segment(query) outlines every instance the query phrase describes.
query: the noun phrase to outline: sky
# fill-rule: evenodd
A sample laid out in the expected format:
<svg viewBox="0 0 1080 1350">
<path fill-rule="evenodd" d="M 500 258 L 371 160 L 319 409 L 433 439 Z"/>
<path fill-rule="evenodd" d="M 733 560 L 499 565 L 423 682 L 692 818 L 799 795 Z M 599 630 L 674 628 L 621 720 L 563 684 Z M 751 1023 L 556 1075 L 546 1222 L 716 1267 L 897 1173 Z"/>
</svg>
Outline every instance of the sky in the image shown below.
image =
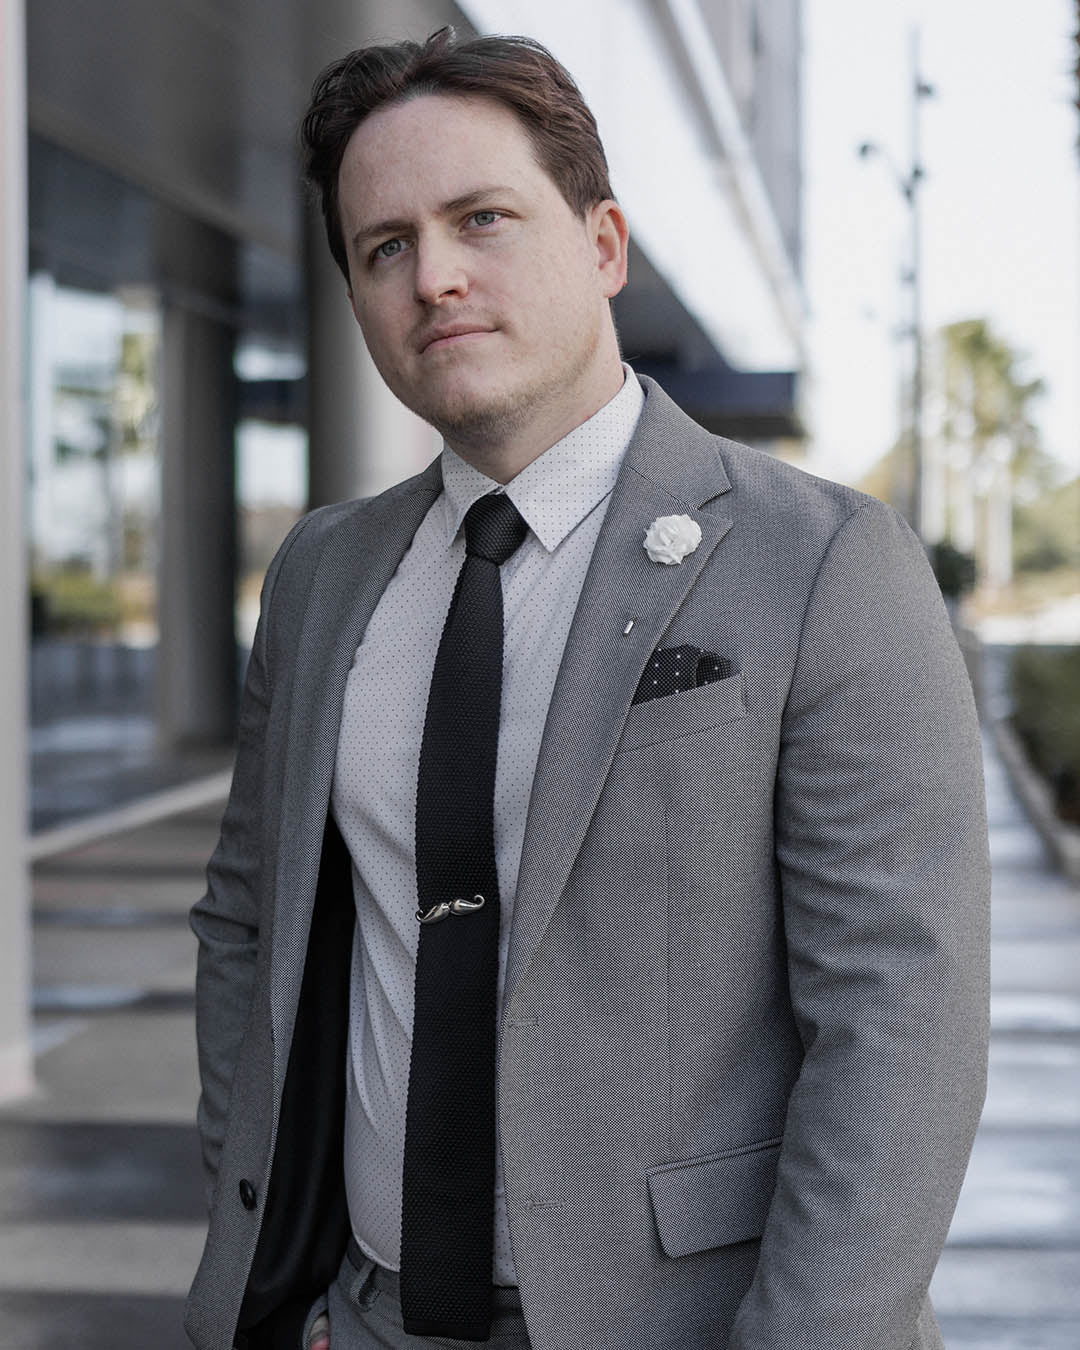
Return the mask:
<svg viewBox="0 0 1080 1350">
<path fill-rule="evenodd" d="M 910 344 L 895 336 L 910 310 L 909 292 L 900 283 L 910 236 L 909 214 L 885 156 L 859 159 L 857 145 L 869 140 L 886 149 L 898 171 L 911 164 L 910 29 L 919 27 L 922 75 L 936 93 L 921 103 L 924 333 L 961 319 L 986 317 L 998 335 L 1027 356 L 1024 378 L 1043 377 L 1048 391 L 1032 409 L 1046 449 L 1071 473 L 1080 472 L 1080 166 L 1072 36 L 1076 21 L 1072 0 L 805 0 L 805 276 L 809 300 L 811 469 L 852 482 L 892 445 L 899 427 L 901 377 L 910 365 Z"/>
</svg>

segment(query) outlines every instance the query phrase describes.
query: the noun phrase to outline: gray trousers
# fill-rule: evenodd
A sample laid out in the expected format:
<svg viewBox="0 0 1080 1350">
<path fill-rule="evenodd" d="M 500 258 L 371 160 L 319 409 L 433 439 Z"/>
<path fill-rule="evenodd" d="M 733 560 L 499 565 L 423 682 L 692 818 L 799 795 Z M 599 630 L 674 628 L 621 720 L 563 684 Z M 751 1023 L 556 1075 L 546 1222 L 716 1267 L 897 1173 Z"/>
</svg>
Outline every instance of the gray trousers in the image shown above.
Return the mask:
<svg viewBox="0 0 1080 1350">
<path fill-rule="evenodd" d="M 355 1265 L 347 1255 L 343 1260 L 336 1280 L 328 1292 L 331 1350 L 422 1350 L 426 1347 L 446 1347 L 455 1350 L 479 1350 L 480 1343 L 448 1338 L 411 1336 L 403 1331 L 397 1274 L 384 1269 L 366 1257 Z M 494 1288 L 493 1293 L 493 1317 L 488 1347 L 492 1350 L 529 1350 L 530 1344 L 516 1291 Z"/>
</svg>

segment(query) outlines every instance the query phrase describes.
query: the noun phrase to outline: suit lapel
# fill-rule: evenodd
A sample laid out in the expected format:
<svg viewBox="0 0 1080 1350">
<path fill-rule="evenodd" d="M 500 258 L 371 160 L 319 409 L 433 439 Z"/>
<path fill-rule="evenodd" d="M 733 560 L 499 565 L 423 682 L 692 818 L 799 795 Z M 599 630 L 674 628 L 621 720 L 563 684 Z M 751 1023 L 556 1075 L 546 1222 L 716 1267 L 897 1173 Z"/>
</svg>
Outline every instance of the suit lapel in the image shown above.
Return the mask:
<svg viewBox="0 0 1080 1350">
<path fill-rule="evenodd" d="M 286 1068 L 282 1056 L 291 1038 L 283 1033 L 294 1015 L 314 899 L 333 777 L 345 689 L 353 658 L 372 614 L 442 484 L 438 458 L 423 473 L 363 505 L 329 531 L 311 583 L 296 656 L 289 709 L 276 878 L 276 896 L 272 958 L 273 1022 L 275 1034 L 275 1080 L 280 1084 Z"/>
<path fill-rule="evenodd" d="M 641 378 L 648 398 L 624 460 L 582 589 L 547 716 L 531 797 L 520 864 L 504 996 L 506 1007 L 545 930 L 572 869 L 610 769 L 618 738 L 644 666 L 731 522 L 725 515 L 702 506 L 730 488 L 714 439 L 678 409 L 651 380 Z M 651 562 L 643 547 L 644 532 L 655 517 L 674 514 L 688 514 L 702 528 L 701 544 L 677 566 Z"/>
</svg>

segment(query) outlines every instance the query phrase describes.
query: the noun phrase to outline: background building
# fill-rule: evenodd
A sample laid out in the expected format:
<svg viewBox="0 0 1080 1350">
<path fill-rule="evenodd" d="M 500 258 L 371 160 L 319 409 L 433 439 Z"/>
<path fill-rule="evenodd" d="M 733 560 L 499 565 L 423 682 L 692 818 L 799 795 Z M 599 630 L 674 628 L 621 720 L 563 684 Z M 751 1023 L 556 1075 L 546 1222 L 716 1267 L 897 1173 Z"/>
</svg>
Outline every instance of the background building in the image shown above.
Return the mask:
<svg viewBox="0 0 1080 1350">
<path fill-rule="evenodd" d="M 296 130 L 315 73 L 341 52 L 372 39 L 421 38 L 448 22 L 461 32 L 524 32 L 544 42 L 571 70 L 596 114 L 632 234 L 630 284 L 615 306 L 624 353 L 709 428 L 784 453 L 797 453 L 802 344 L 799 0 L 550 0 L 541 8 L 516 0 L 264 0 L 256 7 L 238 0 L 3 1 L 0 190 L 4 203 L 0 288 L 5 326 L 0 431 L 9 586 L 1 610 L 8 754 L 0 771 L 5 837 L 0 951 L 0 1097 L 28 1084 L 24 820 L 35 834 L 228 766 L 239 674 L 252 633 L 261 573 L 289 524 L 308 506 L 378 490 L 420 468 L 438 451 L 438 439 L 384 389 L 365 352 L 319 226 L 306 207 L 299 181 Z"/>
</svg>

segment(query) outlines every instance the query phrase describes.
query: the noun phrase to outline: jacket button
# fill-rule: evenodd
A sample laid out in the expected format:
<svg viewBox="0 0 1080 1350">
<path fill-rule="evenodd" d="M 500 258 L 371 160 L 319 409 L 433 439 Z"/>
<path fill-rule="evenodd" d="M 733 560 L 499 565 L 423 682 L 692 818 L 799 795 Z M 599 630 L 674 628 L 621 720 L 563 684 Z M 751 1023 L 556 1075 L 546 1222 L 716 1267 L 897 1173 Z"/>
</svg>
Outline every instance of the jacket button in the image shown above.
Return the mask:
<svg viewBox="0 0 1080 1350">
<path fill-rule="evenodd" d="M 248 1179 L 242 1179 L 239 1183 L 239 1194 L 241 1202 L 245 1209 L 252 1210 L 256 1207 L 257 1201 L 257 1195 L 254 1187 Z"/>
</svg>

